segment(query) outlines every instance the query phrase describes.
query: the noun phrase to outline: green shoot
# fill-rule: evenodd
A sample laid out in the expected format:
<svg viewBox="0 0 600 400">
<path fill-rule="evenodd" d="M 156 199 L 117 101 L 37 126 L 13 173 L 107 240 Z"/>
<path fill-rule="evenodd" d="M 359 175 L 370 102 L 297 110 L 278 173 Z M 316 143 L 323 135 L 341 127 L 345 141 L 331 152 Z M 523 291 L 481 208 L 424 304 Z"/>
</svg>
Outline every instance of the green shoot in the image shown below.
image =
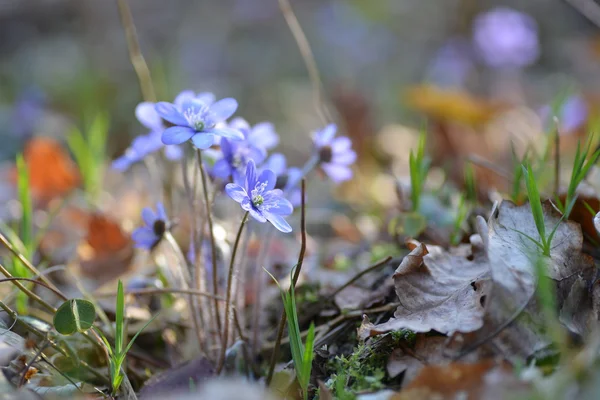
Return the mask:
<svg viewBox="0 0 600 400">
<path fill-rule="evenodd" d="M 288 324 L 288 332 L 291 351 L 298 382 L 302 391 L 304 400 L 308 399 L 308 387 L 310 379 L 312 367 L 315 333 L 314 322 L 310 325 L 305 344 L 303 345 L 298 320 L 294 286 L 291 284 L 288 291 L 283 290 L 274 276 L 265 270 L 280 288 L 281 293 Z"/>
<path fill-rule="evenodd" d="M 596 162 L 600 154 L 600 149 L 598 149 L 590 155 L 590 150 L 593 139 L 593 134 L 582 153 L 579 142 L 576 150 L 574 162 L 570 180 L 566 195 L 565 203 L 563 205 L 557 198 L 557 202 L 560 210 L 565 214 L 567 218 L 572 210 L 566 207 L 570 204 L 575 202 L 574 201 L 577 196 L 576 192 L 579 185 L 587 175 L 590 169 Z"/>
<path fill-rule="evenodd" d="M 430 160 L 425 157 L 425 134 L 423 131 L 419 138 L 416 154 L 411 150 L 409 157 L 410 176 L 411 184 L 411 192 L 412 212 L 419 212 L 421 197 L 430 164 Z"/>
<path fill-rule="evenodd" d="M 109 120 L 106 114 L 98 113 L 85 133 L 74 126 L 67 135 L 67 142 L 76 160 L 82 175 L 84 190 L 91 200 L 96 200 L 100 192 L 103 178 L 107 136 L 109 125 Z"/>
<path fill-rule="evenodd" d="M 474 168 L 472 163 L 466 163 L 464 169 L 464 174 L 466 193 L 466 200 L 471 204 L 477 204 L 477 197 L 476 184 L 475 173 Z"/>
<path fill-rule="evenodd" d="M 529 164 L 528 167 L 522 166 L 523 175 L 525 180 L 530 206 L 536 228 L 541 239 L 537 240 L 522 232 L 517 231 L 535 244 L 541 249 L 544 256 L 550 257 L 551 244 L 558 227 L 567 214 L 563 213 L 562 217 L 553 228 L 549 235 L 546 237 L 546 228 L 541 199 L 534 174 L 533 173 Z M 571 210 L 574 204 L 575 198 L 567 206 L 567 210 Z"/>
<path fill-rule="evenodd" d="M 521 183 L 523 178 L 523 172 L 522 165 L 525 164 L 528 157 L 528 150 L 526 151 L 521 160 L 518 159 L 513 145 L 511 143 L 511 147 L 512 161 L 514 166 L 513 173 L 511 199 L 514 203 L 519 204 L 522 200 L 522 187 Z"/>
<path fill-rule="evenodd" d="M 19 240 L 22 245 L 20 249 L 22 253 L 26 258 L 31 259 L 34 252 L 33 217 L 33 209 L 30 190 L 29 172 L 22 154 L 19 154 L 16 159 L 17 175 L 17 188 L 19 201 L 21 205 L 22 211 L 18 236 Z M 22 277 L 30 277 L 29 272 L 16 257 L 12 257 L 12 263 L 15 276 Z M 25 293 L 19 292 L 16 298 L 16 303 L 17 311 L 21 314 L 27 314 L 27 297 Z"/>
<path fill-rule="evenodd" d="M 453 225 L 453 229 L 450 235 L 450 240 L 451 244 L 455 246 L 458 245 L 462 236 L 462 228 L 466 219 L 468 214 L 469 208 L 465 200 L 465 196 L 461 195 L 459 202 L 457 211 L 455 219 Z"/>
<path fill-rule="evenodd" d="M 118 284 L 116 309 L 115 314 L 115 345 L 113 349 L 104 335 L 98 328 L 96 330 L 103 341 L 109 355 L 109 365 L 111 380 L 112 394 L 116 395 L 125 377 L 123 366 L 127 354 L 140 333 L 155 319 L 157 315 L 151 318 L 133 337 L 129 343 L 125 346 L 126 337 L 125 324 L 125 307 L 123 286 L 120 280 Z"/>
</svg>

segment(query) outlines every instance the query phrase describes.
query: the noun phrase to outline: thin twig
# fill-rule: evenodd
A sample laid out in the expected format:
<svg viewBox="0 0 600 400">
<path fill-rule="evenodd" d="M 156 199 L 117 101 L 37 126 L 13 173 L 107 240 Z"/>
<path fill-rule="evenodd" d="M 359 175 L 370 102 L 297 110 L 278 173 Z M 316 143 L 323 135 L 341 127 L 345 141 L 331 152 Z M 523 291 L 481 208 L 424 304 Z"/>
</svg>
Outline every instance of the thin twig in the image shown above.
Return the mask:
<svg viewBox="0 0 600 400">
<path fill-rule="evenodd" d="M 289 0 L 278 0 L 280 9 L 297 44 L 304 62 L 308 71 L 309 77 L 311 81 L 313 93 L 313 101 L 317 113 L 324 122 L 331 121 L 331 116 L 326 106 L 322 92 L 322 83 L 313 52 L 304 32 L 290 4 Z"/>
<path fill-rule="evenodd" d="M 8 278 L 10 282 L 11 282 L 20 290 L 24 293 L 31 299 L 35 301 L 45 308 L 48 311 L 52 314 L 56 313 L 56 308 L 55 308 L 49 304 L 36 294 L 23 285 L 21 284 L 19 280 L 14 280 L 12 274 L 0 263 L 0 272 Z"/>
<path fill-rule="evenodd" d="M 198 296 L 202 296 L 213 299 L 217 301 L 225 301 L 225 298 L 218 296 L 214 296 L 213 294 L 205 292 L 189 289 L 161 288 L 148 288 L 146 289 L 131 289 L 124 292 L 124 294 L 139 295 L 171 294 L 188 294 Z M 115 297 L 117 293 L 115 292 L 109 292 L 105 293 L 95 293 L 94 296 L 102 298 L 103 297 Z"/>
<path fill-rule="evenodd" d="M 217 260 L 217 252 L 216 243 L 214 235 L 212 215 L 211 204 L 209 197 L 208 186 L 206 172 L 203 165 L 202 154 L 201 150 L 197 148 L 197 154 L 203 188 L 204 199 L 206 211 L 206 216 L 208 224 L 210 243 L 211 243 L 212 263 L 212 272 L 213 294 L 218 297 L 218 283 Z M 219 311 L 219 306 L 216 300 L 214 302 L 214 309 L 217 331 L 221 332 L 222 326 Z M 222 337 L 221 340 L 222 343 L 226 341 L 226 338 Z"/>
<path fill-rule="evenodd" d="M 17 257 L 22 264 L 31 272 L 40 278 L 46 285 L 51 287 L 54 291 L 59 291 L 59 289 L 43 274 L 31 263 L 27 259 L 23 254 L 18 251 L 2 233 L 0 233 L 0 241 L 13 255 Z"/>
<path fill-rule="evenodd" d="M 301 182 L 301 247 L 298 260 L 290 285 L 290 290 L 295 287 L 299 277 L 305 254 L 307 238 L 306 237 L 306 215 L 305 211 L 306 205 L 305 203 L 306 181 L 304 177 Z M 269 370 L 266 381 L 266 385 L 269 386 L 273 376 L 276 363 L 278 356 L 286 321 L 285 309 L 282 313 L 279 324 L 274 348 L 271 357 Z"/>
<path fill-rule="evenodd" d="M 221 352 L 217 369 L 217 374 L 220 373 L 224 364 L 226 354 L 229 331 L 229 324 L 231 311 L 232 283 L 234 277 L 235 259 L 243 229 L 249 217 L 249 211 L 246 211 L 243 218 L 237 233 L 233 247 L 230 262 L 228 274 L 225 305 L 225 314 L 224 327 L 221 345 Z"/>
<path fill-rule="evenodd" d="M 44 287 L 51 291 L 63 300 L 67 300 L 67 297 L 62 294 L 61 292 L 56 290 L 42 282 L 33 279 L 21 277 L 8 277 L 10 278 L 6 278 L 0 279 L 0 284 L 1 282 L 18 281 L 24 281 L 31 282 L 33 283 Z"/>
<path fill-rule="evenodd" d="M 328 300 L 332 299 L 339 293 L 365 275 L 372 271 L 377 269 L 382 266 L 386 265 L 393 257 L 389 256 L 375 263 L 368 267 L 364 270 L 360 272 L 348 281 L 342 285 L 327 297 Z"/>
<path fill-rule="evenodd" d="M 138 78 L 142 94 L 145 101 L 156 102 L 156 97 L 149 68 L 141 52 L 136 30 L 132 15 L 127 0 L 117 0 L 121 22 L 125 32 L 130 59 Z"/>
</svg>

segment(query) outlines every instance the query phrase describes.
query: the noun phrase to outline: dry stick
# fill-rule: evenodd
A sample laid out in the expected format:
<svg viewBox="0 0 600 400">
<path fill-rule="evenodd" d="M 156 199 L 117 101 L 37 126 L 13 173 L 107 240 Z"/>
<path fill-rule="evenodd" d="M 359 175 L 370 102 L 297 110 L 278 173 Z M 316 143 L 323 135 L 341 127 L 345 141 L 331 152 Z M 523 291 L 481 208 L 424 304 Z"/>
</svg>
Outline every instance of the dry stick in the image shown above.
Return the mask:
<svg viewBox="0 0 600 400">
<path fill-rule="evenodd" d="M 224 364 L 226 354 L 229 331 L 229 325 L 231 310 L 231 293 L 233 277 L 233 273 L 235 265 L 235 259 L 243 229 L 248 219 L 249 211 L 246 211 L 243 218 L 237 233 L 234 244 L 230 261 L 227 283 L 225 306 L 225 315 L 223 335 L 222 334 L 221 352 L 217 369 L 217 375 L 220 373 Z"/>
<path fill-rule="evenodd" d="M 7 306 L 4 302 L 0 301 L 0 308 L 3 310 L 20 325 L 25 329 L 31 333 L 43 339 L 46 338 L 46 335 L 28 323 L 18 318 L 17 313 Z M 80 360 L 78 361 L 82 367 L 90 372 L 106 384 L 109 384 L 107 378 L 101 374 L 84 361 Z M 60 353 L 66 357 L 70 357 L 69 356 L 66 351 L 51 341 L 49 341 L 51 347 L 56 351 Z"/>
<path fill-rule="evenodd" d="M 322 93 L 322 84 L 316 62 L 309 43 L 297 18 L 293 11 L 289 0 L 278 0 L 280 9 L 297 44 L 304 62 L 308 71 L 312 86 L 313 92 L 313 101 L 317 113 L 324 122 L 331 121 L 331 116 L 325 104 Z"/>
<path fill-rule="evenodd" d="M 14 278 L 6 268 L 0 263 L 0 272 L 4 275 L 20 290 L 24 293 L 31 299 L 35 301 L 45 308 L 48 311 L 52 314 L 56 313 L 56 308 L 55 308 L 49 304 L 36 294 L 21 284 L 19 280 L 11 279 Z M 33 282 L 41 283 L 37 281 Z"/>
<path fill-rule="evenodd" d="M 1 232 L 0 234 L 0 241 L 13 255 L 17 257 L 22 264 L 31 272 L 40 278 L 46 285 L 51 287 L 55 291 L 59 291 L 57 287 L 31 263 L 27 259 L 24 255 L 19 252 L 8 240 Z"/>
<path fill-rule="evenodd" d="M 210 242 L 211 242 L 212 262 L 213 295 L 218 296 L 218 284 L 217 261 L 217 251 L 213 228 L 211 204 L 209 197 L 207 179 L 202 159 L 202 153 L 200 149 L 197 149 L 198 162 L 201 173 L 201 177 L 208 225 Z M 214 309 L 217 331 L 222 332 L 221 330 L 222 326 L 219 313 L 219 306 L 217 301 L 215 300 L 214 305 Z M 226 340 L 225 337 L 221 337 L 221 341 L 223 344 Z M 224 349 L 227 346 L 223 346 Z"/>
<path fill-rule="evenodd" d="M 301 247 L 298 260 L 290 285 L 290 290 L 295 287 L 299 277 L 305 255 L 307 238 L 306 237 L 306 216 L 305 210 L 306 206 L 305 202 L 306 182 L 304 177 L 301 182 Z M 285 309 L 282 313 L 279 324 L 274 348 L 271 357 L 269 370 L 265 385 L 268 387 L 272 379 L 279 351 L 286 322 Z"/>
<path fill-rule="evenodd" d="M 136 30 L 127 0 L 117 0 L 121 21 L 125 32 L 130 59 L 138 78 L 143 97 L 145 101 L 156 102 L 156 97 L 151 77 L 150 71 L 142 54 L 137 36 Z"/>
<path fill-rule="evenodd" d="M 382 266 L 386 265 L 393 257 L 389 256 L 379 261 L 378 261 L 356 275 L 337 289 L 327 297 L 328 300 L 332 299 L 339 293 L 365 275 Z"/>
</svg>

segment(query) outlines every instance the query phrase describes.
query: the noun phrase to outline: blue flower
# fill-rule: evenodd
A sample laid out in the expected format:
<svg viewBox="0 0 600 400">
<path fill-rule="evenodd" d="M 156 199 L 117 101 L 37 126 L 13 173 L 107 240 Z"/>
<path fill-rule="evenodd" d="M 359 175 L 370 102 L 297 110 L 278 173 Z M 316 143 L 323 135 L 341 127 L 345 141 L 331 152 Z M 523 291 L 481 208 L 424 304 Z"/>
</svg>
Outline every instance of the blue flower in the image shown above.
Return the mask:
<svg viewBox="0 0 600 400">
<path fill-rule="evenodd" d="M 243 134 L 237 130 L 229 127 L 217 127 L 217 124 L 226 120 L 237 110 L 238 105 L 236 100 L 232 98 L 227 98 L 214 102 L 199 97 L 183 99 L 181 105 L 165 102 L 156 103 L 155 109 L 161 118 L 174 125 L 166 129 L 162 135 L 162 142 L 168 145 L 179 144 L 191 140 L 198 149 L 208 149 L 214 144 L 216 136 L 234 140 L 244 140 Z"/>
<path fill-rule="evenodd" d="M 351 147 L 352 144 L 350 139 L 346 137 L 342 137 L 334 138 L 338 127 L 334 124 L 330 124 L 321 130 L 316 132 L 313 137 L 313 141 L 317 158 L 320 167 L 333 182 L 338 183 L 351 179 L 353 175 L 350 165 L 356 161 L 357 156 Z"/>
<path fill-rule="evenodd" d="M 559 134 L 571 134 L 584 125 L 588 119 L 590 111 L 585 99 L 581 96 L 577 95 L 572 95 L 564 103 L 556 116 L 560 125 Z M 545 105 L 540 109 L 538 113 L 543 124 L 545 130 L 551 130 L 554 126 L 552 111 L 552 107 L 549 105 Z"/>
<path fill-rule="evenodd" d="M 163 132 L 167 129 L 168 125 L 161 117 L 155 109 L 155 103 L 149 102 L 142 102 L 136 107 L 135 112 L 136 117 L 140 123 L 149 129 L 150 133 L 136 137 L 132 142 L 129 148 L 125 151 L 124 155 L 113 161 L 112 167 L 120 171 L 125 171 L 133 164 L 142 161 L 146 156 L 159 150 L 164 149 L 165 156 L 168 160 L 175 161 L 180 160 L 183 155 L 183 151 L 180 146 L 174 145 L 165 145 L 162 141 L 161 137 Z M 174 99 L 174 104 L 180 108 L 185 101 L 196 99 L 211 105 L 214 101 L 215 97 L 212 93 L 206 92 L 196 94 L 193 91 L 187 90 L 182 92 Z"/>
<path fill-rule="evenodd" d="M 283 217 L 292 214 L 293 210 L 293 206 L 288 200 L 283 197 L 283 191 L 279 189 L 275 189 L 277 178 L 273 171 L 269 170 L 263 170 L 257 178 L 255 162 L 250 160 L 247 165 L 245 183 L 243 187 L 235 183 L 230 183 L 226 185 L 226 192 L 233 200 L 241 204 L 242 209 L 249 212 L 253 218 L 262 223 L 268 221 L 280 231 L 287 233 L 292 231 L 291 227 Z"/>
<path fill-rule="evenodd" d="M 163 204 L 159 202 L 156 206 L 157 211 L 156 213 L 150 208 L 144 208 L 142 211 L 142 216 L 145 226 L 136 229 L 132 234 L 132 238 L 135 243 L 135 247 L 151 250 L 159 243 L 169 228 L 169 222 Z"/>
<path fill-rule="evenodd" d="M 220 143 L 221 151 L 221 158 L 217 160 L 212 170 L 213 176 L 224 179 L 233 178 L 233 182 L 238 182 L 243 179 L 248 161 L 253 160 L 255 164 L 259 164 L 263 162 L 267 155 L 267 151 L 277 145 L 279 141 L 279 137 L 275 131 L 274 127 L 271 123 L 267 122 L 258 123 L 252 127 L 242 118 L 236 118 L 229 123 L 230 128 L 240 131 L 244 135 L 244 140 L 240 141 L 235 141 L 223 138 Z"/>
</svg>

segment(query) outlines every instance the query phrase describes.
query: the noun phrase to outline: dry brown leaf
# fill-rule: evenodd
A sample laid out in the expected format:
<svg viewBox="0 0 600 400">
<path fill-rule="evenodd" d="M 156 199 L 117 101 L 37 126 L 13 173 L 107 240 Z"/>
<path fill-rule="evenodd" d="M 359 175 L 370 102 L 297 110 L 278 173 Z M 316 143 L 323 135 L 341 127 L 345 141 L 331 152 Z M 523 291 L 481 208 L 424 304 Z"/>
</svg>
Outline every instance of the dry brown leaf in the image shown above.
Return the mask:
<svg viewBox="0 0 600 400">
<path fill-rule="evenodd" d="M 436 246 L 430 246 L 428 255 L 426 246 L 422 244 L 404 258 L 394 275 L 395 287 L 400 303 L 394 315 L 396 326 L 418 332 L 436 331 L 449 334 L 456 332 L 468 332 L 481 328 L 483 313 L 483 309 L 480 299 L 482 295 L 478 282 L 485 277 L 489 269 L 485 255 L 479 251 L 474 251 L 472 261 L 461 254 L 451 254 Z"/>
<path fill-rule="evenodd" d="M 506 398 L 511 388 L 524 388 L 523 384 L 519 383 L 506 364 L 499 364 L 492 360 L 486 360 L 481 362 L 472 364 L 460 363 L 454 363 L 443 366 L 426 366 L 410 385 L 392 397 L 391 400 L 426 399 L 436 400 L 455 399 L 499 399 Z"/>
</svg>

